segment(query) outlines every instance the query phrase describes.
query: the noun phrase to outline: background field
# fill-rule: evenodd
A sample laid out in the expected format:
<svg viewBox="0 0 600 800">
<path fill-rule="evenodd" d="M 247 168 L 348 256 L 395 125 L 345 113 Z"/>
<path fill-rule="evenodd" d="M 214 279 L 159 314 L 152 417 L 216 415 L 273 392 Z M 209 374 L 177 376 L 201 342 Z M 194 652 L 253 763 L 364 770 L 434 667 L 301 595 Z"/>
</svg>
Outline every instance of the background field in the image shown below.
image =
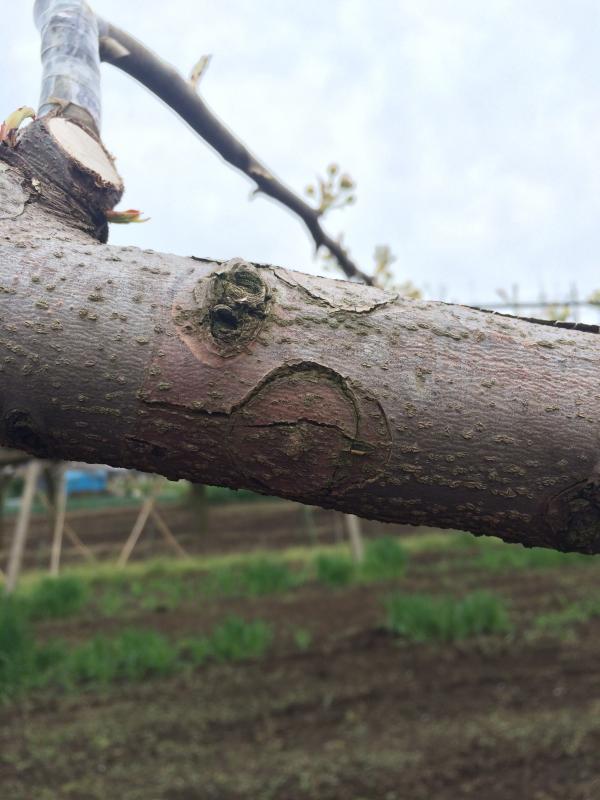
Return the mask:
<svg viewBox="0 0 600 800">
<path fill-rule="evenodd" d="M 310 544 L 296 508 L 277 503 L 245 508 L 246 519 L 268 520 L 270 534 L 248 531 L 248 542 L 262 545 L 257 550 L 197 554 L 187 559 L 147 558 L 118 571 L 111 565 L 70 566 L 57 581 L 32 572 L 27 574 L 15 599 L 0 606 L 0 783 L 2 800 L 60 799 L 184 800 L 250 798 L 293 800 L 416 800 L 478 798 L 590 799 L 600 797 L 600 639 L 600 559 L 520 548 L 456 533 L 424 532 L 370 538 L 364 567 L 353 566 L 344 542 L 337 543 L 327 512 L 319 512 Z M 235 537 L 222 529 L 224 543 Z"/>
</svg>

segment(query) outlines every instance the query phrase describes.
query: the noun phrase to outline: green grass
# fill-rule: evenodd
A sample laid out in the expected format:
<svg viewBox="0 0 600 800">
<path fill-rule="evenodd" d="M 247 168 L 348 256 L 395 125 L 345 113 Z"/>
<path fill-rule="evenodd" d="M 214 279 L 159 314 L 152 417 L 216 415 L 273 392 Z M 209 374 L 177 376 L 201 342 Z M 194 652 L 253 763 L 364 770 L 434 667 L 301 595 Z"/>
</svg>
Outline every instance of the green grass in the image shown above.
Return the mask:
<svg viewBox="0 0 600 800">
<path fill-rule="evenodd" d="M 32 688 L 59 687 L 75 690 L 88 685 L 104 685 L 124 681 L 140 681 L 153 676 L 163 676 L 199 665 L 211 660 L 223 662 L 260 658 L 271 644 L 273 638 L 272 627 L 262 620 L 248 621 L 236 616 L 229 617 L 219 624 L 207 635 L 187 638 L 174 642 L 155 631 L 131 628 L 114 635 L 99 635 L 74 647 L 57 640 L 42 646 L 36 645 L 22 605 L 9 601 L 0 606 L 0 699 L 8 699 Z"/>
<path fill-rule="evenodd" d="M 576 553 L 564 553 L 544 548 L 526 548 L 518 544 L 499 543 L 494 540 L 482 540 L 477 543 L 478 553 L 472 562 L 474 566 L 491 571 L 511 571 L 523 569 L 550 569 L 575 566 L 591 566 L 600 562 L 592 557 Z"/>
<path fill-rule="evenodd" d="M 312 634 L 307 628 L 297 627 L 292 631 L 292 636 L 294 643 L 299 650 L 304 651 L 308 650 L 313 640 Z"/>
<path fill-rule="evenodd" d="M 537 616 L 533 623 L 534 630 L 539 632 L 560 634 L 571 630 L 595 617 L 600 616 L 600 596 L 596 596 L 583 599 L 566 605 L 561 609 L 554 612 L 550 612 Z"/>
<path fill-rule="evenodd" d="M 356 576 L 356 567 L 348 556 L 338 555 L 328 555 L 324 554 L 316 557 L 314 563 L 316 578 L 318 582 L 328 586 L 339 587 L 348 585 Z"/>
<path fill-rule="evenodd" d="M 293 571 L 288 563 L 281 559 L 262 557 L 252 557 L 246 560 L 238 559 L 235 563 L 215 568 L 200 578 L 200 589 L 209 595 L 234 596 L 259 596 L 285 592 L 297 586 L 303 579 L 302 575 Z"/>
<path fill-rule="evenodd" d="M 214 567 L 209 570 L 193 574 L 175 572 L 162 574 L 155 565 L 153 570 L 126 580 L 122 574 L 112 582 L 101 581 L 97 588 L 97 607 L 103 615 L 114 616 L 133 608 L 150 611 L 175 609 L 187 601 L 208 595 L 217 597 L 258 596 L 285 592 L 295 587 L 304 579 L 285 562 L 274 558 L 254 557 L 245 560 L 238 558 L 236 562 Z"/>
<path fill-rule="evenodd" d="M 65 575 L 78 578 L 93 585 L 95 589 L 112 586 L 121 587 L 126 586 L 136 578 L 144 579 L 149 576 L 180 577 L 202 576 L 222 569 L 236 567 L 252 560 L 273 559 L 291 566 L 303 565 L 310 567 L 318 555 L 347 556 L 349 547 L 345 543 L 339 544 L 312 546 L 295 546 L 281 550 L 274 555 L 266 551 L 257 552 L 241 557 L 239 553 L 193 556 L 184 559 L 167 557 L 162 557 L 130 562 L 126 567 L 117 569 L 114 562 L 91 563 L 69 566 L 65 571 Z M 430 531 L 402 537 L 401 546 L 409 555 L 430 552 L 441 552 L 454 549 L 458 543 L 477 541 L 471 535 L 453 531 Z M 22 576 L 21 585 L 26 590 L 45 576 L 42 572 L 32 570 Z"/>
<path fill-rule="evenodd" d="M 230 616 L 213 630 L 211 634 L 207 639 L 208 656 L 220 661 L 236 661 L 257 658 L 263 655 L 272 641 L 272 634 L 271 627 L 266 623 L 262 621 L 247 622 L 237 616 Z"/>
<path fill-rule="evenodd" d="M 200 578 L 199 583 L 199 590 L 202 592 L 211 596 L 234 596 L 242 592 L 241 582 L 238 569 L 233 566 L 225 565 L 213 568 Z"/>
<path fill-rule="evenodd" d="M 67 575 L 53 578 L 48 576 L 32 586 L 29 592 L 18 597 L 24 604 L 27 616 L 35 620 L 64 617 L 73 615 L 81 611 L 88 598 L 88 585 L 79 578 Z"/>
<path fill-rule="evenodd" d="M 131 614 L 139 609 L 149 611 L 170 610 L 205 597 L 255 597 L 288 592 L 313 579 L 325 586 L 342 587 L 357 581 L 383 581 L 397 578 L 406 572 L 409 556 L 423 552 L 465 551 L 459 561 L 482 570 L 511 571 L 530 569 L 553 569 L 563 567 L 600 564 L 600 559 L 576 554 L 565 554 L 541 548 L 526 549 L 518 545 L 509 545 L 489 537 L 476 538 L 467 534 L 434 532 L 405 538 L 384 537 L 366 542 L 365 563 L 356 567 L 349 556 L 347 544 L 296 548 L 274 553 L 259 552 L 243 556 L 239 554 L 181 559 L 153 559 L 146 562 L 135 562 L 123 569 L 116 569 L 112 563 L 71 568 L 58 578 L 26 575 L 17 597 L 27 608 L 26 615 L 34 620 L 71 615 L 81 612 L 113 617 Z M 433 568 L 439 569 L 445 565 L 443 557 Z"/>
<path fill-rule="evenodd" d="M 22 605 L 17 603 L 11 598 L 6 598 L 0 605 L 0 695 L 14 689 L 20 688 L 26 681 L 33 668 L 35 657 L 35 647 L 23 611 Z"/>
<path fill-rule="evenodd" d="M 367 542 L 364 561 L 361 567 L 361 573 L 368 580 L 382 580 L 394 578 L 405 573 L 407 561 L 407 552 L 396 539 L 391 537 L 382 537 L 377 539 Z"/>
<path fill-rule="evenodd" d="M 101 593 L 98 599 L 98 609 L 103 616 L 112 617 L 120 615 L 125 608 L 126 602 L 123 592 L 115 587 L 109 587 Z"/>
<path fill-rule="evenodd" d="M 269 558 L 263 558 L 240 565 L 239 570 L 242 590 L 244 594 L 255 595 L 264 595 L 287 591 L 293 588 L 298 582 L 297 576 L 295 576 L 289 565 L 280 560 Z"/>
<path fill-rule="evenodd" d="M 75 685 L 90 683 L 105 684 L 120 680 L 134 681 L 143 679 L 152 675 L 166 675 L 174 669 L 177 657 L 177 651 L 165 637 L 153 631 L 130 629 L 113 636 L 98 635 L 89 641 L 77 646 L 65 655 L 56 671 L 62 684 Z"/>
<path fill-rule="evenodd" d="M 139 598 L 140 607 L 145 610 L 173 610 L 182 604 L 192 593 L 191 588 L 180 575 L 169 577 L 152 577 L 146 581 L 138 580 L 136 587 L 136 597 Z"/>
<path fill-rule="evenodd" d="M 387 599 L 386 606 L 387 614 L 386 625 L 393 633 L 415 642 L 435 641 L 450 642 L 486 634 L 505 634 L 511 630 L 509 615 L 504 600 L 494 595 L 482 591 L 472 593 L 459 600 L 448 597 L 440 597 L 421 594 L 411 595 L 394 594 Z"/>
<path fill-rule="evenodd" d="M 347 554 L 319 554 L 314 560 L 314 566 L 317 580 L 321 583 L 331 586 L 345 586 L 355 580 L 382 581 L 398 577 L 405 574 L 408 556 L 406 551 L 398 541 L 391 537 L 382 537 L 366 542 L 364 561 L 359 565 L 355 565 Z"/>
<path fill-rule="evenodd" d="M 95 590 L 94 610 L 98 610 L 103 616 L 117 616 L 133 608 L 149 611 L 162 611 L 173 610 L 195 594 L 194 587 L 185 575 L 155 575 L 153 571 L 142 577 L 131 577 L 118 573 L 113 582 L 90 582 Z"/>
<path fill-rule="evenodd" d="M 593 556 L 577 553 L 565 553 L 546 548 L 536 547 L 528 548 L 516 543 L 507 543 L 495 537 L 484 536 L 476 537 L 467 533 L 453 532 L 444 536 L 444 541 L 436 540 L 436 534 L 424 537 L 425 547 L 421 547 L 418 542 L 407 543 L 412 552 L 416 547 L 418 552 L 433 551 L 438 552 L 456 550 L 464 550 L 467 557 L 463 563 L 486 570 L 499 571 L 557 569 L 569 567 L 600 566 L 600 556 Z"/>
</svg>

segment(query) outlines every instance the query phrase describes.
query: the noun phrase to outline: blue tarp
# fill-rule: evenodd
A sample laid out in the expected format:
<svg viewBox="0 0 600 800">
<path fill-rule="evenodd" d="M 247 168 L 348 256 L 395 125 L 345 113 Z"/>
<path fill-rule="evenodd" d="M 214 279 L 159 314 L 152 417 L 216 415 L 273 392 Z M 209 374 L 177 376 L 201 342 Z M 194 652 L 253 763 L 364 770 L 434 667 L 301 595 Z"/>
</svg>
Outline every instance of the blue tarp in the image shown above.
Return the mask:
<svg viewBox="0 0 600 800">
<path fill-rule="evenodd" d="M 66 489 L 68 495 L 83 493 L 101 493 L 107 491 L 108 481 L 108 473 L 106 469 L 86 470 L 70 469 L 66 471 Z"/>
</svg>

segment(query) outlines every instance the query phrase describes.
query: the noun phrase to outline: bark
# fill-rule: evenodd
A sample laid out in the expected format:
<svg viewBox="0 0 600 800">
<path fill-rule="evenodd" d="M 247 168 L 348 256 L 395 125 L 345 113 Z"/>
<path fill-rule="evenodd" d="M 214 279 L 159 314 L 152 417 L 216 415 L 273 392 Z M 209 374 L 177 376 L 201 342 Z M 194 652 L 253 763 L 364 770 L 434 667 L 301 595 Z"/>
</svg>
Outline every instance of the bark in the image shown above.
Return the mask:
<svg viewBox="0 0 600 800">
<path fill-rule="evenodd" d="M 315 277 L 237 259 L 224 263 L 101 244 L 97 239 L 99 206 L 86 219 L 70 196 L 57 214 L 58 190 L 43 185 L 48 176 L 31 177 L 41 158 L 29 159 L 28 142 L 40 140 L 31 134 L 0 166 L 0 443 L 45 457 L 108 463 L 202 483 L 248 488 L 379 520 L 467 529 L 525 543 L 586 552 L 600 552 L 598 464 L 600 389 L 600 340 L 593 330 L 571 330 L 448 304 L 410 301 L 372 287 Z"/>
</svg>

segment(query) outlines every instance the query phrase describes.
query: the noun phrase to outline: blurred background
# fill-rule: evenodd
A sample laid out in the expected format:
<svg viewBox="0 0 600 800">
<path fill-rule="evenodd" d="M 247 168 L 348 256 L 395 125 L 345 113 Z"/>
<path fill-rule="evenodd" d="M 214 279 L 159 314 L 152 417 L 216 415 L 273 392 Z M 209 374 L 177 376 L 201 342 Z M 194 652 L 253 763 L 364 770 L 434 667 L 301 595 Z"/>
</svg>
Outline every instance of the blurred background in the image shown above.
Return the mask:
<svg viewBox="0 0 600 800">
<path fill-rule="evenodd" d="M 379 524 L 253 494 L 192 485 L 100 466 L 35 462 L 11 450 L 0 455 L 0 793 L 3 799 L 194 800 L 207 798 L 285 800 L 456 800 L 473 797 L 593 800 L 600 796 L 600 603 L 598 558 L 524 548 L 462 533 Z M 294 3 L 96 0 L 94 10 L 142 40 L 187 75 L 202 55 L 213 54 L 199 91 L 215 112 L 290 188 L 319 203 L 319 181 L 351 180 L 341 209 L 329 208 L 324 227 L 343 240 L 360 267 L 413 294 L 543 317 L 599 322 L 600 177 L 599 11 L 592 2 L 407 2 L 348 0 Z M 103 136 L 127 185 L 122 207 L 141 208 L 149 223 L 111 228 L 111 243 L 224 259 L 235 256 L 340 278 L 331 262 L 316 255 L 300 222 L 264 197 L 250 198 L 251 183 L 229 168 L 167 109 L 124 75 L 103 67 Z M 39 41 L 28 2 L 3 8 L 0 36 L 7 68 L 0 86 L 0 119 L 22 104 L 36 105 L 39 88 Z"/>
</svg>

